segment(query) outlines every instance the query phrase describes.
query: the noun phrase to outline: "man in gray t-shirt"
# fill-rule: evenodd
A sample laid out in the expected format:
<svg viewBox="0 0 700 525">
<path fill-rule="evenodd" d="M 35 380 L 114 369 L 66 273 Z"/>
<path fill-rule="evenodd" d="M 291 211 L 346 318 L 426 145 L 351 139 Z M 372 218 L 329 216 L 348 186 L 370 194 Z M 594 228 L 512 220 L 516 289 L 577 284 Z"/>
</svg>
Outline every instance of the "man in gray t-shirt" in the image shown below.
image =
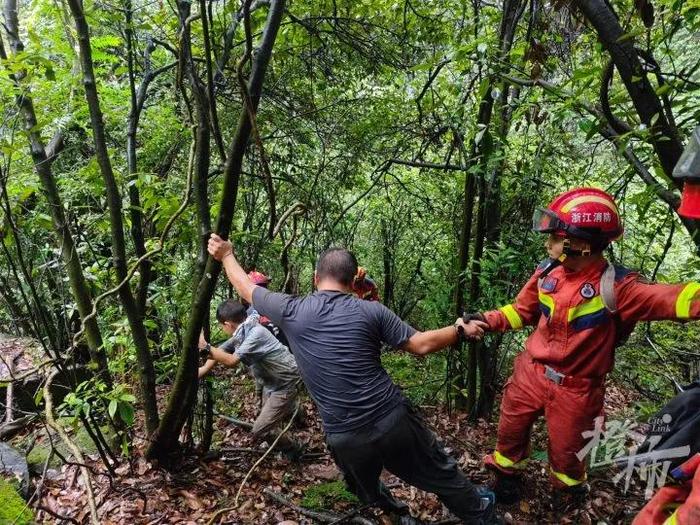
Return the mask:
<svg viewBox="0 0 700 525">
<path fill-rule="evenodd" d="M 208 360 L 199 370 L 199 378 L 204 377 L 218 362 L 228 367 L 236 367 L 240 362 L 248 367 L 256 382 L 262 386 L 262 408 L 252 427 L 252 434 L 256 440 L 275 439 L 273 432 L 283 426 L 294 412 L 297 406 L 297 396 L 300 379 L 296 362 L 289 349 L 280 343 L 267 329 L 260 325 L 258 315 L 247 316 L 245 307 L 239 301 L 227 300 L 220 304 L 215 315 L 224 332 L 232 336 L 219 347 L 212 346 L 200 335 L 200 349 L 208 351 Z M 285 435 L 277 443 L 282 451 L 293 457 L 299 454 L 301 447 Z"/>
<path fill-rule="evenodd" d="M 494 513 L 495 498 L 492 492 L 472 484 L 459 469 L 455 460 L 447 454 L 416 410 L 389 377 L 380 360 L 380 350 L 383 343 L 421 356 L 458 342 L 461 334 L 480 338 L 485 324 L 478 321 L 464 322 L 460 319 L 445 328 L 423 332 L 417 331 L 380 303 L 363 301 L 352 296 L 351 286 L 357 271 L 357 261 L 349 251 L 337 248 L 328 250 L 320 256 L 316 266 L 315 281 L 318 292 L 299 298 L 254 286 L 233 256 L 232 245 L 213 234 L 209 242 L 209 253 L 223 262 L 228 278 L 242 298 L 251 303 L 260 314 L 269 318 L 285 332 L 297 362 L 300 374 L 320 413 L 326 435 L 326 442 L 349 487 L 364 503 L 376 505 L 387 512 L 399 515 L 399 524 L 417 523 L 410 516 L 407 505 L 397 502 L 380 480 L 381 471 L 385 468 L 411 485 L 436 494 L 445 505 L 465 523 L 477 525 L 497 523 Z"/>
</svg>

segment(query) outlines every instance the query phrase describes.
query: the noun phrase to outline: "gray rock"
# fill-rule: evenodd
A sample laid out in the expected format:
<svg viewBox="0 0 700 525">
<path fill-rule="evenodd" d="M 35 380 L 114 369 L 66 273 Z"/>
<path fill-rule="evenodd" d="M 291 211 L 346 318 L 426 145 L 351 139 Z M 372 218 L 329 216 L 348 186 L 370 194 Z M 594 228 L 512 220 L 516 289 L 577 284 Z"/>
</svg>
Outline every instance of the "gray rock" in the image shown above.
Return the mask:
<svg viewBox="0 0 700 525">
<path fill-rule="evenodd" d="M 17 479 L 19 486 L 19 491 L 25 499 L 28 497 L 29 485 L 29 475 L 28 466 L 24 454 L 15 449 L 5 442 L 0 442 L 0 470 L 5 476 L 9 475 Z"/>
</svg>

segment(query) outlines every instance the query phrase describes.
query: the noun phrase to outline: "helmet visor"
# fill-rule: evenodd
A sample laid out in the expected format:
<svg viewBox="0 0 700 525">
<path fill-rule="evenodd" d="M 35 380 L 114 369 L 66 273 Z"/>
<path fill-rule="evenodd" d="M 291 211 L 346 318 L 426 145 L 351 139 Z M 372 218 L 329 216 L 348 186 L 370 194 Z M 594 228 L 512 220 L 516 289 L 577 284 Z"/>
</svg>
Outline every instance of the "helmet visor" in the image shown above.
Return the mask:
<svg viewBox="0 0 700 525">
<path fill-rule="evenodd" d="M 566 226 L 555 213 L 548 209 L 541 208 L 537 208 L 533 215 L 533 231 L 540 233 L 552 233 L 561 230 L 565 230 Z"/>
</svg>

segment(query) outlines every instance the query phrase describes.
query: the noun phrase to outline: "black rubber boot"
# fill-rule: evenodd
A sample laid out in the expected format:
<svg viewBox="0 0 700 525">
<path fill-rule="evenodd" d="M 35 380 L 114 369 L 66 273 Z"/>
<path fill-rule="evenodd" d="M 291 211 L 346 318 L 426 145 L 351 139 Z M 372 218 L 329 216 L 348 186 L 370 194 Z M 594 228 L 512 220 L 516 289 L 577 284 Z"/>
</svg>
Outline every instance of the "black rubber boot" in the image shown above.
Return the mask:
<svg viewBox="0 0 700 525">
<path fill-rule="evenodd" d="M 521 498 L 522 479 L 521 476 L 515 475 L 509 475 L 499 471 L 496 474 L 496 479 L 493 488 L 498 504 L 511 505 L 517 503 Z"/>
<path fill-rule="evenodd" d="M 564 509 L 571 509 L 583 507 L 590 491 L 590 487 L 586 482 L 581 484 L 554 491 L 553 498 L 553 503 L 555 508 Z"/>
<path fill-rule="evenodd" d="M 303 456 L 307 449 L 307 443 L 300 443 L 290 440 L 290 444 L 284 448 L 281 452 L 282 457 L 286 459 L 291 462 L 296 463 L 300 462 Z"/>
</svg>

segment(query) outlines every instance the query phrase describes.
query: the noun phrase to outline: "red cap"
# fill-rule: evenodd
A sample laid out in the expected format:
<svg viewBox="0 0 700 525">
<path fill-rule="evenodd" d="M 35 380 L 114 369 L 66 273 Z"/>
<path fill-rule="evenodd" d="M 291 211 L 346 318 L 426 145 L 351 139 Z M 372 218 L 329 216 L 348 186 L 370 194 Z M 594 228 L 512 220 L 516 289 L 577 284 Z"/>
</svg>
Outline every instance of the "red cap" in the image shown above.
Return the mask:
<svg viewBox="0 0 700 525">
<path fill-rule="evenodd" d="M 682 194 L 681 203 L 678 212 L 681 215 L 688 218 L 696 219 L 700 219 L 700 181 L 696 182 L 686 179 Z"/>
<path fill-rule="evenodd" d="M 254 270 L 247 274 L 249 278 L 253 283 L 257 285 L 264 286 L 268 285 L 272 281 L 269 277 L 262 273 Z"/>
</svg>

